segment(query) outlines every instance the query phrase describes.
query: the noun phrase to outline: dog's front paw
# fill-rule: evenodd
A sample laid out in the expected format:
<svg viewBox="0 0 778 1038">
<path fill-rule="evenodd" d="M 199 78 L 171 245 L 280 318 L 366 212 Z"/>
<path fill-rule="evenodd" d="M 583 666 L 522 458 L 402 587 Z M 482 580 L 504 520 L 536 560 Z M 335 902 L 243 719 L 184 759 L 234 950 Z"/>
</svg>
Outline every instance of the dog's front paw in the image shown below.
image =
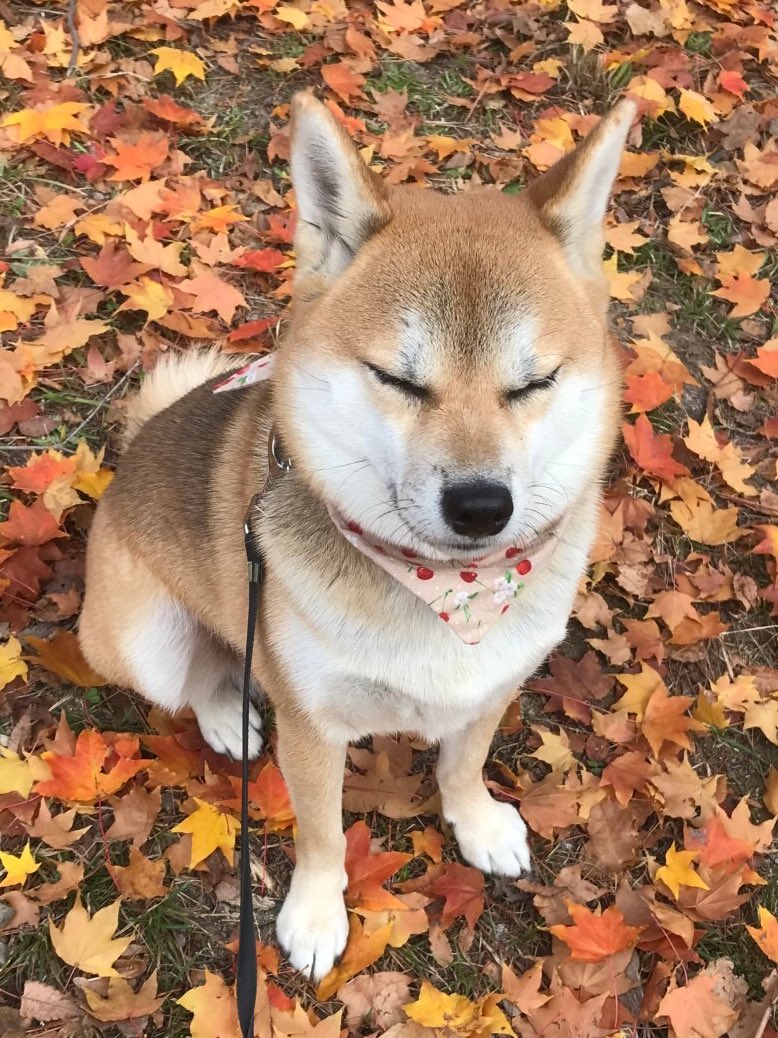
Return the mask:
<svg viewBox="0 0 778 1038">
<path fill-rule="evenodd" d="M 304 875 L 296 871 L 293 876 L 290 890 L 277 919 L 277 937 L 291 964 L 316 982 L 330 971 L 345 947 L 348 935 L 348 919 L 342 892 L 346 882 L 344 874 L 328 878 L 324 875 L 312 876 Z"/>
<path fill-rule="evenodd" d="M 235 760 L 242 760 L 242 693 L 231 684 L 224 683 L 214 696 L 201 703 L 192 703 L 203 738 L 216 752 L 224 754 Z M 250 760 L 257 758 L 261 752 L 263 741 L 260 732 L 262 723 L 260 715 L 252 702 L 249 706 L 249 751 L 248 756 Z"/>
<path fill-rule="evenodd" d="M 510 804 L 496 801 L 487 795 L 485 799 L 467 810 L 457 810 L 446 816 L 453 826 L 456 838 L 463 857 L 471 864 L 483 871 L 513 877 L 517 877 L 531 869 L 530 855 L 526 834 L 526 827 L 517 810 Z"/>
</svg>

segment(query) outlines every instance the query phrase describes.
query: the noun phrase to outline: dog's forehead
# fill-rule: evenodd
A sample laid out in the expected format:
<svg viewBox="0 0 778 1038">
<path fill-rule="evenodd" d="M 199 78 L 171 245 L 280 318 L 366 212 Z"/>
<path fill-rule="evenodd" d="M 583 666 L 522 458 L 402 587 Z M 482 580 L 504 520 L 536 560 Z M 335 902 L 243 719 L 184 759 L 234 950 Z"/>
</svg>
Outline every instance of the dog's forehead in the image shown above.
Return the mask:
<svg viewBox="0 0 778 1038">
<path fill-rule="evenodd" d="M 488 305 L 483 307 L 454 307 L 421 306 L 404 308 L 398 315 L 396 340 L 400 365 L 408 376 L 442 374 L 487 366 L 503 370 L 517 376 L 531 373 L 537 365 L 541 321 L 528 307 Z"/>
</svg>

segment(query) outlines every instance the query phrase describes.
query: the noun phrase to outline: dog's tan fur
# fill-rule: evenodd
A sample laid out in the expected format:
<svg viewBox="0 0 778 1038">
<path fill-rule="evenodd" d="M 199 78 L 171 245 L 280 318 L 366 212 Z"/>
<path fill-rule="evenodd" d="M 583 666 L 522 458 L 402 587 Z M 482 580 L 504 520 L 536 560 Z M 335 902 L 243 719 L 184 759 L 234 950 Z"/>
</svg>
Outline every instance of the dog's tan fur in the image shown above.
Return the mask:
<svg viewBox="0 0 778 1038">
<path fill-rule="evenodd" d="M 608 344 L 600 219 L 633 109 L 621 105 L 580 147 L 518 198 L 487 191 L 449 198 L 411 188 L 390 190 L 361 162 L 344 132 L 315 100 L 302 95 L 294 108 L 292 164 L 301 217 L 295 243 L 298 266 L 292 317 L 272 383 L 216 395 L 212 390 L 226 363 L 211 353 L 164 362 L 145 384 L 130 413 L 128 449 L 95 517 L 88 548 L 86 595 L 80 625 L 81 644 L 88 661 L 114 683 L 135 689 L 170 709 L 192 704 L 211 745 L 236 752 L 240 718 L 237 684 L 246 623 L 243 517 L 249 500 L 267 478 L 265 448 L 272 418 L 296 467 L 268 491 L 259 537 L 268 565 L 256 638 L 254 675 L 275 706 L 281 765 L 298 818 L 297 865 L 278 931 L 295 965 L 321 976 L 345 945 L 344 872 L 340 800 L 347 739 L 370 731 L 412 728 L 442 743 L 438 775 L 444 808 L 466 857 L 482 867 L 515 874 L 528 863 L 523 827 L 514 809 L 491 800 L 480 777 L 492 734 L 515 688 L 561 637 L 594 530 L 599 481 L 614 439 L 618 413 L 618 366 Z M 498 466 L 553 415 L 555 391 L 533 393 L 516 409 L 501 396 L 516 375 L 501 344 L 530 308 L 536 375 L 561 365 L 576 385 L 591 384 L 597 425 L 581 452 L 582 479 L 567 507 L 567 532 L 548 576 L 514 606 L 518 620 L 477 647 L 462 646 L 433 613 L 346 542 L 332 524 L 326 504 L 353 509 L 367 477 L 352 459 L 343 462 L 343 481 L 332 476 L 341 442 L 322 429 L 337 379 L 351 392 L 370 393 L 369 415 L 354 414 L 355 439 L 360 421 L 377 421 L 401 444 L 410 490 L 427 525 L 405 531 L 429 558 L 446 558 L 445 545 L 423 532 L 437 521 L 424 496 L 439 469 L 470 476 Z M 432 389 L 425 405 L 413 406 L 392 388 L 365 381 L 363 361 L 394 371 L 399 333 L 407 335 Z M 422 314 L 422 325 L 398 330 L 398 314 Z M 516 666 L 504 665 L 515 640 Z"/>
</svg>

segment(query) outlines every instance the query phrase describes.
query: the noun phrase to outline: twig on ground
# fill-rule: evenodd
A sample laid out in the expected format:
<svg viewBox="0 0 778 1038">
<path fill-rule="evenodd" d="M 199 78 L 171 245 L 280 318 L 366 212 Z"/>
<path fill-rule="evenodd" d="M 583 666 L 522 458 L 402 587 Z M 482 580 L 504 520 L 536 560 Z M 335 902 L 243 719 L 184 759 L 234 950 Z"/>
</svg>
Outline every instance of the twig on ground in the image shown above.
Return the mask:
<svg viewBox="0 0 778 1038">
<path fill-rule="evenodd" d="M 66 77 L 70 77 L 76 70 L 80 49 L 80 39 L 75 20 L 76 0 L 69 0 L 66 16 L 67 25 L 71 35 L 72 47 L 69 63 L 66 72 Z"/>
</svg>

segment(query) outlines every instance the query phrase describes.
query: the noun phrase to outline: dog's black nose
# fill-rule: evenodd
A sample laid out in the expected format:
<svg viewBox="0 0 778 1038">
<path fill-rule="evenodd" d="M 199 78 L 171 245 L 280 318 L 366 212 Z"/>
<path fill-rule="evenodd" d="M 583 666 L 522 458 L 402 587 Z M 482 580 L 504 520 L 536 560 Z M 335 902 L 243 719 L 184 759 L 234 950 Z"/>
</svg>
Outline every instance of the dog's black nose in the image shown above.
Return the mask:
<svg viewBox="0 0 778 1038">
<path fill-rule="evenodd" d="M 477 538 L 495 535 L 505 528 L 513 512 L 513 502 L 509 488 L 500 482 L 476 481 L 454 485 L 442 493 L 442 511 L 446 522 L 453 531 L 460 535 Z"/>
</svg>

